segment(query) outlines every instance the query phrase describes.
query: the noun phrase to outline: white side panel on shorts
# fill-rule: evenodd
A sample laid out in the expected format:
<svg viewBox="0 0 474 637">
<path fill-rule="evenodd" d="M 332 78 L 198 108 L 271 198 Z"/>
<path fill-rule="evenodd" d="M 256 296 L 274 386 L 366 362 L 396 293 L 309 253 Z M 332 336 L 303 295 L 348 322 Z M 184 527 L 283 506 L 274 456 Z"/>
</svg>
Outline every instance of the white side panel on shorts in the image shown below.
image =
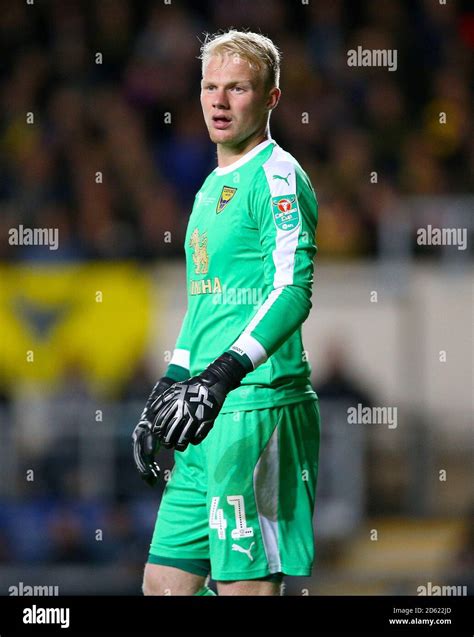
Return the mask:
<svg viewBox="0 0 474 637">
<path fill-rule="evenodd" d="M 254 491 L 260 527 L 262 534 L 264 547 L 269 567 L 270 573 L 276 573 L 282 571 L 278 539 L 278 510 L 279 488 L 279 475 L 280 471 L 279 460 L 278 428 L 277 424 L 256 465 L 253 476 Z"/>
</svg>

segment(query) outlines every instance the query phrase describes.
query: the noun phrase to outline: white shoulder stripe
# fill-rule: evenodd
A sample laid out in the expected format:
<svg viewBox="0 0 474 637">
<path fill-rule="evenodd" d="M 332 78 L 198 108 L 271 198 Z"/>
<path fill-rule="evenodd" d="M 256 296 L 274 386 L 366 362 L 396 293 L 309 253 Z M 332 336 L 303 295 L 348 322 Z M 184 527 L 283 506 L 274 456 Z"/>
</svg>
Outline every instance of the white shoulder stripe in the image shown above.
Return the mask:
<svg viewBox="0 0 474 637">
<path fill-rule="evenodd" d="M 268 358 L 264 348 L 251 334 L 271 308 L 283 291 L 284 287 L 293 283 L 295 256 L 301 225 L 301 217 L 294 228 L 284 230 L 278 226 L 274 214 L 274 197 L 296 196 L 296 178 L 295 159 L 276 144 L 270 157 L 262 166 L 265 173 L 270 193 L 267 214 L 271 214 L 275 224 L 275 246 L 272 252 L 272 257 L 275 268 L 273 283 L 273 289 L 239 338 L 233 345 L 247 354 L 252 362 L 255 368 Z"/>
<path fill-rule="evenodd" d="M 268 205 L 272 208 L 269 212 L 274 215 L 272 198 L 288 195 L 297 196 L 295 162 L 294 158 L 287 152 L 276 146 L 271 156 L 263 165 L 270 191 L 271 199 Z M 276 227 L 276 235 L 275 248 L 272 255 L 275 267 L 273 287 L 278 288 L 293 283 L 295 253 L 297 248 L 301 221 L 292 230 L 286 230 Z M 295 204 L 299 206 L 297 199 Z"/>
<path fill-rule="evenodd" d="M 287 152 L 282 150 L 279 146 L 275 146 L 274 150 L 269 158 L 262 166 L 265 172 L 272 197 L 296 193 L 296 184 L 295 161 L 293 157 Z"/>
</svg>

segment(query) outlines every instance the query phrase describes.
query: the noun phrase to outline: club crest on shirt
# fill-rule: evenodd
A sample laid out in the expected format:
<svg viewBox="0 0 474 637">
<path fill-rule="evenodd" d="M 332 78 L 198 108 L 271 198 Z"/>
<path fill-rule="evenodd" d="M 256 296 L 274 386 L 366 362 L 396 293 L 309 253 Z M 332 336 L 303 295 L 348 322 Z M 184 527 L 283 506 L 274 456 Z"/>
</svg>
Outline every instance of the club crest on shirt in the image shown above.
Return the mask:
<svg viewBox="0 0 474 637">
<path fill-rule="evenodd" d="M 225 207 L 230 201 L 236 193 L 237 189 L 232 187 L 224 186 L 221 192 L 218 203 L 216 209 L 216 214 L 221 213 Z"/>
<path fill-rule="evenodd" d="M 299 222 L 299 210 L 296 195 L 285 195 L 283 196 L 278 196 L 272 197 L 272 207 L 275 223 L 278 229 L 284 230 L 286 231 L 291 230 L 298 226 Z"/>
</svg>

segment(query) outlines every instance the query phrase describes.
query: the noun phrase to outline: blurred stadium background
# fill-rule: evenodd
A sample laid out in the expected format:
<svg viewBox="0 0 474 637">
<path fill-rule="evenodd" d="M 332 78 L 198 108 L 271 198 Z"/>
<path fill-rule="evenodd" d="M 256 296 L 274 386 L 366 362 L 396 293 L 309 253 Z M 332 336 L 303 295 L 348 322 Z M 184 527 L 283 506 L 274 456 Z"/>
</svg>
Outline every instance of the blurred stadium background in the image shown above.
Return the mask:
<svg viewBox="0 0 474 637">
<path fill-rule="evenodd" d="M 474 591 L 473 404 L 473 199 L 470 181 L 474 164 L 471 84 L 474 16 L 462 2 L 430 0 L 329 1 L 237 0 L 178 1 L 78 0 L 0 1 L 1 70 L 0 190 L 0 596 L 19 584 L 59 586 L 60 594 L 139 594 L 142 571 L 161 494 L 142 484 L 133 466 L 129 436 L 154 380 L 165 370 L 184 309 L 183 235 L 195 192 L 214 166 L 215 150 L 208 139 L 199 108 L 199 39 L 221 27 L 250 27 L 271 36 L 283 52 L 282 101 L 272 118 L 271 135 L 300 161 L 311 177 L 319 198 L 320 214 L 313 311 L 304 328 L 305 344 L 321 402 L 323 437 L 315 522 L 318 557 L 312 578 L 294 578 L 285 585 L 288 594 L 415 594 L 422 585 L 463 585 Z M 347 50 L 357 47 L 398 50 L 398 70 L 347 66 Z M 398 407 L 398 427 L 347 423 L 347 407 L 356 404 Z M 419 246 L 416 230 L 427 226 L 465 229 L 469 241 L 465 251 L 453 246 Z M 59 229 L 59 249 L 9 244 L 10 229 L 19 227 Z M 172 464 L 172 455 L 164 452 L 159 458 L 165 477 Z"/>
</svg>

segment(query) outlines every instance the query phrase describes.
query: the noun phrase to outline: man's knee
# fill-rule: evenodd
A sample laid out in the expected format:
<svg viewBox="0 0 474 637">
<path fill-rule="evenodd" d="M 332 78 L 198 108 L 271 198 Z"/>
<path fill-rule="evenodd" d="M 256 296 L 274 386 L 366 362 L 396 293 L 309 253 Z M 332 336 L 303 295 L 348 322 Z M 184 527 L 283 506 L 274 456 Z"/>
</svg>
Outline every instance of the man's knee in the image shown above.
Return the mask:
<svg viewBox="0 0 474 637">
<path fill-rule="evenodd" d="M 161 576 L 159 569 L 154 569 L 150 567 L 154 566 L 147 563 L 144 571 L 142 587 L 142 591 L 145 596 L 160 595 L 165 595 L 165 587 L 163 582 Z"/>
<path fill-rule="evenodd" d="M 187 572 L 180 569 L 168 566 L 147 563 L 145 566 L 142 589 L 145 596 L 193 595 L 201 589 L 205 581 L 204 577 Z"/>
</svg>

